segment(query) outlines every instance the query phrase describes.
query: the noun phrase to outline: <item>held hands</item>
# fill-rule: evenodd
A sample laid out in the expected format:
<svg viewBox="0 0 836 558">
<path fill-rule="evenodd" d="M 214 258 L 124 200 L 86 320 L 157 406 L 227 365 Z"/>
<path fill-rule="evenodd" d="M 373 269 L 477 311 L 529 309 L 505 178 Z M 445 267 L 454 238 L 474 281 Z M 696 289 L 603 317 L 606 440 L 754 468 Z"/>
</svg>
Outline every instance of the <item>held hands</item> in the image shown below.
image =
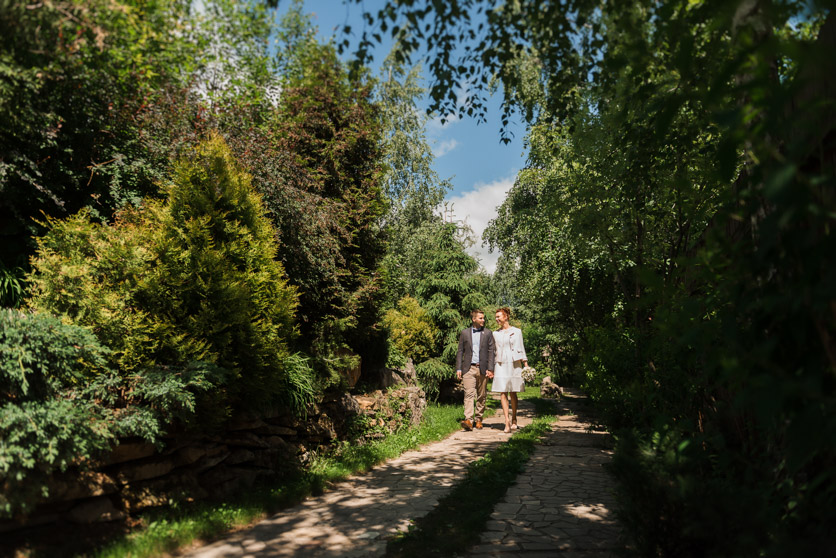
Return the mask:
<svg viewBox="0 0 836 558">
<path fill-rule="evenodd" d="M 491 380 L 494 376 L 494 375 L 493 371 L 489 370 L 486 371 L 486 377 Z M 462 378 L 462 371 L 457 369 L 456 374 L 457 380 L 461 380 Z"/>
</svg>

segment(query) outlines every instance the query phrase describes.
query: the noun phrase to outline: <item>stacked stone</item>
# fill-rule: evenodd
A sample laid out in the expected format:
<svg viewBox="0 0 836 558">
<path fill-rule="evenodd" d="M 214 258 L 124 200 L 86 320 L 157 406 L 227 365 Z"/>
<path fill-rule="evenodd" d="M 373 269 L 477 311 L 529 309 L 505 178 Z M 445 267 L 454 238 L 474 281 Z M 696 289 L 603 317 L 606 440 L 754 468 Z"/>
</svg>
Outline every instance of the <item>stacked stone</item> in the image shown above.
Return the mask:
<svg viewBox="0 0 836 558">
<path fill-rule="evenodd" d="M 548 398 L 558 398 L 564 394 L 563 388 L 553 382 L 550 376 L 543 377 L 541 384 L 541 390 L 540 388 L 541 397 Z"/>
<path fill-rule="evenodd" d="M 32 513 L 25 517 L 0 521 L 0 534 L 33 527 L 67 522 L 80 524 L 120 520 L 139 510 L 168 504 L 173 501 L 188 501 L 227 496 L 260 480 L 277 479 L 294 472 L 304 465 L 312 451 L 347 437 L 355 418 L 370 411 L 378 414 L 382 408 L 392 422 L 420 422 L 426 402 L 419 387 L 403 387 L 387 393 L 377 392 L 370 397 L 353 397 L 347 393 L 335 394 L 308 408 L 305 419 L 296 418 L 285 412 L 276 411 L 239 418 L 212 435 L 180 434 L 165 438 L 160 448 L 137 438 L 122 439 L 112 452 L 86 470 L 70 470 L 52 478 L 48 498 Z"/>
</svg>

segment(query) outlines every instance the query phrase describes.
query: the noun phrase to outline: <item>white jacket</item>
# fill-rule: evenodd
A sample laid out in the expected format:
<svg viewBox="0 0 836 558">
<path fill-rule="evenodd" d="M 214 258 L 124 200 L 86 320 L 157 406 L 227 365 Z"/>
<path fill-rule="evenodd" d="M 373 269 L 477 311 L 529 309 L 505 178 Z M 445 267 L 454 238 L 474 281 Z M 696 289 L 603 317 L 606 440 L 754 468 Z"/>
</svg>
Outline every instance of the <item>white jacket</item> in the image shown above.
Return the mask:
<svg viewBox="0 0 836 558">
<path fill-rule="evenodd" d="M 500 330 L 493 333 L 503 335 L 508 335 L 510 347 L 502 343 L 501 347 L 498 338 L 496 357 L 496 362 L 500 363 L 509 357 L 511 361 L 527 360 L 527 358 L 524 346 L 522 333 L 519 328 L 511 326 L 505 333 Z M 510 349 L 510 354 L 506 354 L 508 349 Z"/>
</svg>

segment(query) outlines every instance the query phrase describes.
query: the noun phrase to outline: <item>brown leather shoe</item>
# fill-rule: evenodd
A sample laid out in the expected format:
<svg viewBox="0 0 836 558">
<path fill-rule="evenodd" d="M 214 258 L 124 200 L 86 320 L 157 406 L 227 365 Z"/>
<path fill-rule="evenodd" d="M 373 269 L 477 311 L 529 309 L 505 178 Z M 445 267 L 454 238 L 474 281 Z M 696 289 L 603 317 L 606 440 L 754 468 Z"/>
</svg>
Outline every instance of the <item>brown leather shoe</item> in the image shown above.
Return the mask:
<svg viewBox="0 0 836 558">
<path fill-rule="evenodd" d="M 470 420 L 464 419 L 461 423 L 462 426 L 465 431 L 470 431 L 474 428 Z"/>
<path fill-rule="evenodd" d="M 482 429 L 483 427 L 482 422 L 478 420 L 477 420 L 475 424 L 475 428 L 478 429 Z"/>
</svg>

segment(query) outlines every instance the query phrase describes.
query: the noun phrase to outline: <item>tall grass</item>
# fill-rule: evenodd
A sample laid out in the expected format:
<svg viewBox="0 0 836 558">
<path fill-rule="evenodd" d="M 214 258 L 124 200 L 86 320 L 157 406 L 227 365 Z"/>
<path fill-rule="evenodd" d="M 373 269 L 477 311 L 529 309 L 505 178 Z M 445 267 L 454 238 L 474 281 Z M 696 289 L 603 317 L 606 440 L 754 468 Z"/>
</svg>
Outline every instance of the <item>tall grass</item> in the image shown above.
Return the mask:
<svg viewBox="0 0 836 558">
<path fill-rule="evenodd" d="M 19 267 L 11 269 L 0 264 L 0 307 L 5 307 L 16 308 L 20 306 L 23 300 L 25 290 L 25 286 L 23 269 Z"/>
</svg>

